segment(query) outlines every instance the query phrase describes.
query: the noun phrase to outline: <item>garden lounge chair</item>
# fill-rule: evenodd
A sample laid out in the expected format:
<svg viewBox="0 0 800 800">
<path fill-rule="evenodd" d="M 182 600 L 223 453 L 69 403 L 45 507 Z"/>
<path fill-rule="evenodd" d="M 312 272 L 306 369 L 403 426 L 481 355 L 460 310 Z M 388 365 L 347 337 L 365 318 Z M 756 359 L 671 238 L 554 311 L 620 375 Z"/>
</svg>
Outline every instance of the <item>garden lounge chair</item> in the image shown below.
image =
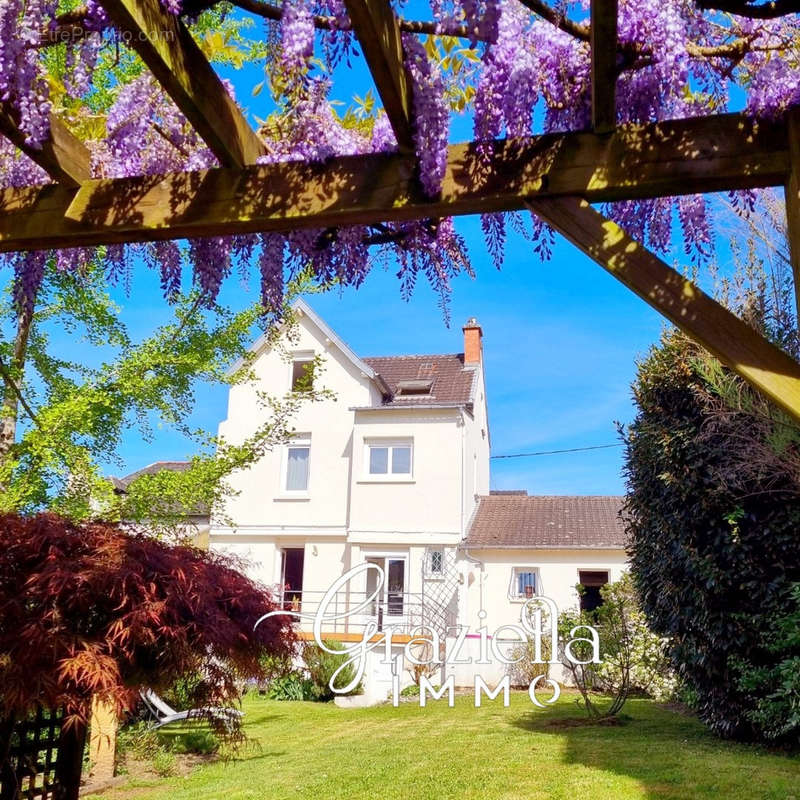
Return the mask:
<svg viewBox="0 0 800 800">
<path fill-rule="evenodd" d="M 151 689 L 141 690 L 140 695 L 147 709 L 156 721 L 153 728 L 158 728 L 173 722 L 195 719 L 203 719 L 214 718 L 223 722 L 226 726 L 230 726 L 235 719 L 243 717 L 243 712 L 233 708 L 211 707 L 192 709 L 184 711 L 177 711 L 170 706 Z"/>
</svg>

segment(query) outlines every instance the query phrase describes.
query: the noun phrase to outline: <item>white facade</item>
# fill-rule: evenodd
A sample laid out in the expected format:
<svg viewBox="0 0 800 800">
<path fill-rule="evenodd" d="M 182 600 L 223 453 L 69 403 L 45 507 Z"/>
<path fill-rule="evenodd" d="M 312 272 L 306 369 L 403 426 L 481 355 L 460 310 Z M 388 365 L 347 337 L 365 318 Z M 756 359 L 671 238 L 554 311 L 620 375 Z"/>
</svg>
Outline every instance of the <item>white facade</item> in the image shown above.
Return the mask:
<svg viewBox="0 0 800 800">
<path fill-rule="evenodd" d="M 325 626 L 330 638 L 358 639 L 366 621 L 407 631 L 415 625 L 493 627 L 518 620 L 521 602 L 513 596 L 514 569 L 520 565 L 536 569 L 539 590 L 566 606 L 575 605 L 579 569 L 607 570 L 610 581 L 618 578 L 626 560 L 622 550 L 485 550 L 468 553 L 462 546 L 480 497 L 489 494 L 489 432 L 480 335 L 476 322 L 465 326 L 464 355 L 360 359 L 300 300 L 297 327 L 274 348 L 264 341 L 254 344 L 254 383 L 234 385 L 230 392 L 227 418 L 220 424 L 219 433 L 229 443 L 241 442 L 265 419 L 259 393 L 282 396 L 291 391 L 301 361 L 320 356 L 325 367 L 314 374 L 314 389 L 330 389 L 331 399 L 304 403 L 296 417 L 292 442 L 274 449 L 248 470 L 237 473 L 230 482 L 237 493 L 211 522 L 210 547 L 246 557 L 251 575 L 282 593 L 285 608 L 314 614 L 323 595 L 340 575 L 368 560 L 386 572 L 387 586 L 377 599 L 354 616 Z M 369 570 L 336 595 L 337 611 L 354 610 L 373 592 L 375 572 Z M 389 688 L 387 669 L 376 666 L 367 690 L 378 693 Z M 366 362 L 381 362 L 381 373 Z"/>
</svg>

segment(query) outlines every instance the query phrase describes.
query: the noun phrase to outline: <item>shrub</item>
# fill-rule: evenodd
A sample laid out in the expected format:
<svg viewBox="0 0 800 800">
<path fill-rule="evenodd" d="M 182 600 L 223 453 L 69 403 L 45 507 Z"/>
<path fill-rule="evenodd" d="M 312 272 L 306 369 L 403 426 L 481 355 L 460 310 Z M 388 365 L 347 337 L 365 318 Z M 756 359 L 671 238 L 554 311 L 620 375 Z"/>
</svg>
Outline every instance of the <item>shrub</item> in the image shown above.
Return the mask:
<svg viewBox="0 0 800 800">
<path fill-rule="evenodd" d="M 177 761 L 174 753 L 168 750 L 159 750 L 152 759 L 153 770 L 161 777 L 169 777 L 175 774 L 176 771 Z"/>
<path fill-rule="evenodd" d="M 732 664 L 739 674 L 739 688 L 756 698 L 754 707 L 748 713 L 748 717 L 767 739 L 778 740 L 785 738 L 800 730 L 800 584 L 795 584 L 792 590 L 791 601 L 785 614 L 776 618 L 764 635 L 762 643 L 765 649 L 777 658 L 772 666 L 757 666 L 750 662 L 736 661 Z"/>
<path fill-rule="evenodd" d="M 346 656 L 327 652 L 315 644 L 309 642 L 304 649 L 303 656 L 316 697 L 319 701 L 330 701 L 335 695 L 330 686 L 331 679 L 346 659 Z M 340 671 L 336 677 L 334 686 L 343 687 L 349 684 L 354 678 L 356 674 L 354 665 L 350 664 Z M 340 651 L 344 650 L 343 644 L 335 641 L 325 641 L 324 643 L 329 649 Z M 363 688 L 360 682 L 354 689 L 346 694 L 350 695 L 363 693 Z"/>
<path fill-rule="evenodd" d="M 697 714 L 719 735 L 747 739 L 800 739 L 794 666 L 800 658 L 800 641 L 779 631 L 792 628 L 794 586 L 800 581 L 800 491 L 797 465 L 800 454 L 800 427 L 683 336 L 672 331 L 639 366 L 634 392 L 638 412 L 626 436 L 626 467 L 629 489 L 625 507 L 631 538 L 629 547 L 633 575 L 650 625 L 660 635 L 670 637 L 669 659 L 694 700 Z"/>
<path fill-rule="evenodd" d="M 93 694 L 114 704 L 120 712 L 137 704 L 139 688 L 148 687 L 160 692 L 175 684 L 176 679 L 202 673 L 209 679 L 193 687 L 194 706 L 227 705 L 237 698 L 237 677 L 263 675 L 260 659 L 265 650 L 281 655 L 291 653 L 295 638 L 289 621 L 283 616 L 269 618 L 254 629 L 257 619 L 276 608 L 270 593 L 235 569 L 227 557 L 186 546 L 171 545 L 103 523 L 75 523 L 51 514 L 24 517 L 2 513 L 0 523 L 0 721 L 10 722 L 30 712 L 38 704 L 65 708 L 72 723 L 85 723 Z"/>
<path fill-rule="evenodd" d="M 173 753 L 188 754 L 209 755 L 215 753 L 219 750 L 220 744 L 219 740 L 211 730 L 200 728 L 194 730 L 183 731 L 173 736 L 170 747 Z"/>
<path fill-rule="evenodd" d="M 549 637 L 543 636 L 541 640 L 541 661 L 534 660 L 536 656 L 534 642 L 529 639 L 525 642 L 512 647 L 508 658 L 517 662 L 507 667 L 512 685 L 516 686 L 527 687 L 539 676 L 549 676 L 549 661 L 551 657 L 551 649 Z"/>
<path fill-rule="evenodd" d="M 636 692 L 649 694 L 659 700 L 671 699 L 675 692 L 676 680 L 666 657 L 667 640 L 651 632 L 639 604 L 631 576 L 625 573 L 619 581 L 604 586 L 601 590 L 603 603 L 591 613 L 566 610 L 559 616 L 559 633 L 563 640 L 570 640 L 572 628 L 583 625 L 591 625 L 597 630 L 600 642 L 600 663 L 575 664 L 565 658 L 564 662 L 582 696 L 583 705 L 591 717 L 612 717 L 621 711 L 629 695 Z M 582 661 L 589 661 L 592 655 L 591 645 L 580 642 L 572 645 L 571 654 Z M 612 696 L 610 704 L 603 709 L 591 694 L 595 691 Z M 583 637 L 586 631 L 577 631 L 576 636 Z"/>
<path fill-rule="evenodd" d="M 280 654 L 276 654 L 266 651 L 262 655 L 260 661 L 263 672 L 263 677 L 257 683 L 259 692 L 266 692 L 274 681 L 290 674 L 293 670 L 292 659 L 290 655 Z"/>
<path fill-rule="evenodd" d="M 266 693 L 269 699 L 281 701 L 297 701 L 318 699 L 315 688 L 312 682 L 300 673 L 295 671 L 276 678 L 270 683 Z"/>
<path fill-rule="evenodd" d="M 176 710 L 184 710 L 196 707 L 201 704 L 203 696 L 207 696 L 208 691 L 205 678 L 200 672 L 194 671 L 189 674 L 180 678 L 162 692 L 162 698 Z"/>
</svg>

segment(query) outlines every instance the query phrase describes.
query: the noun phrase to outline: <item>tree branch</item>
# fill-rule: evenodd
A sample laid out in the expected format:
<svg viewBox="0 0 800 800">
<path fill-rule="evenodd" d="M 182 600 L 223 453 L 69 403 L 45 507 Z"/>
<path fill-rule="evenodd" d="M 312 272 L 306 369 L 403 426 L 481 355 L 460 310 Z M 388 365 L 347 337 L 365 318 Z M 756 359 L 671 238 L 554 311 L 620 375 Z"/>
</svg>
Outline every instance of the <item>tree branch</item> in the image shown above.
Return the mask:
<svg viewBox="0 0 800 800">
<path fill-rule="evenodd" d="M 11 389 L 28 416 L 34 423 L 37 427 L 41 428 L 41 424 L 37 416 L 25 399 L 18 385 L 11 375 L 10 371 L 0 356 L 0 374 L 7 387 Z"/>
<path fill-rule="evenodd" d="M 39 46 L 45 47 L 57 44 L 78 41 L 87 34 L 83 24 L 88 12 L 84 6 L 57 16 L 54 24 L 42 33 Z M 410 20 L 400 18 L 399 23 L 400 31 L 424 35 L 449 36 L 468 39 L 473 38 L 481 40 L 481 36 L 464 24 L 444 24 L 432 21 Z M 279 6 L 265 0 L 231 0 L 232 4 L 243 10 L 266 19 L 277 21 L 281 19 L 282 10 Z M 313 20 L 316 29 L 345 31 L 352 30 L 348 20 L 344 25 L 338 18 L 332 16 L 314 15 Z M 183 5 L 184 13 L 196 14 L 213 6 L 216 1 L 200 0 L 196 3 L 190 0 Z"/>
<path fill-rule="evenodd" d="M 748 0 L 696 0 L 697 7 L 703 10 L 715 10 L 755 19 L 773 19 L 778 17 L 800 12 L 800 0 L 775 0 L 761 4 L 756 4 Z"/>
<path fill-rule="evenodd" d="M 589 26 L 577 23 L 561 14 L 542 0 L 519 0 L 523 5 L 534 13 L 552 24 L 559 29 L 569 34 L 578 39 L 588 43 L 590 39 L 590 30 Z"/>
</svg>

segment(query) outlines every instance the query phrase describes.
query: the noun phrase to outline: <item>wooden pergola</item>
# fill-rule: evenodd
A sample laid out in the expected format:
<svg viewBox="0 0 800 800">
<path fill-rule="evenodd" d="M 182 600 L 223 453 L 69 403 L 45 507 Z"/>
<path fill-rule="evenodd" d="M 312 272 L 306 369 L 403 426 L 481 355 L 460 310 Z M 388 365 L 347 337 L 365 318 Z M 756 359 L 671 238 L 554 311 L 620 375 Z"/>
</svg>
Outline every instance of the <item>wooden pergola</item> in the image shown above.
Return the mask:
<svg viewBox="0 0 800 800">
<path fill-rule="evenodd" d="M 0 106 L 0 130 L 54 179 L 52 184 L 0 191 L 0 252 L 57 248 L 409 220 L 523 209 L 530 209 L 640 297 L 800 421 L 800 365 L 591 207 L 592 203 L 784 185 L 796 294 L 800 297 L 800 127 L 796 111 L 785 121 L 757 123 L 737 113 L 641 125 L 615 126 L 615 86 L 617 70 L 617 0 L 591 0 L 592 130 L 498 141 L 479 154 L 476 143 L 451 145 L 441 195 L 426 199 L 415 178 L 410 81 L 404 67 L 399 23 L 387 0 L 345 0 L 349 16 L 400 147 L 397 153 L 333 158 L 322 164 L 297 162 L 256 165 L 265 148 L 180 19 L 165 11 L 158 0 L 101 0 L 107 14 L 219 160 L 220 168 L 118 179 L 91 179 L 88 150 L 54 116 L 49 139 L 40 151 L 26 146 L 13 112 Z"/>
</svg>

